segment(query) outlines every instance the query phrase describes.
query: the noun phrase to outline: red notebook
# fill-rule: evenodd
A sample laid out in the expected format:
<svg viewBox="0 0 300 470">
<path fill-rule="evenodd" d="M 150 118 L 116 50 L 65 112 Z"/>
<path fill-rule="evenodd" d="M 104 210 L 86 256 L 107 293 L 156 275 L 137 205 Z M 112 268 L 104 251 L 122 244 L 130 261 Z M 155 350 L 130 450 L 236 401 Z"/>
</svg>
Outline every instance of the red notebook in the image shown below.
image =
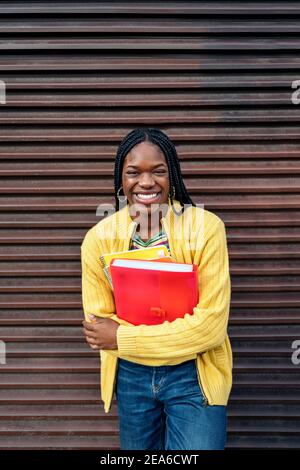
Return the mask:
<svg viewBox="0 0 300 470">
<path fill-rule="evenodd" d="M 117 316 L 135 325 L 144 324 L 149 325 L 160 324 L 167 320 L 171 322 L 180 317 L 184 317 L 185 313 L 193 314 L 193 308 L 197 305 L 199 300 L 198 285 L 198 266 L 194 264 L 190 264 L 152 260 L 152 261 L 125 259 L 113 259 L 110 264 L 110 270 L 111 274 L 116 307 Z"/>
</svg>

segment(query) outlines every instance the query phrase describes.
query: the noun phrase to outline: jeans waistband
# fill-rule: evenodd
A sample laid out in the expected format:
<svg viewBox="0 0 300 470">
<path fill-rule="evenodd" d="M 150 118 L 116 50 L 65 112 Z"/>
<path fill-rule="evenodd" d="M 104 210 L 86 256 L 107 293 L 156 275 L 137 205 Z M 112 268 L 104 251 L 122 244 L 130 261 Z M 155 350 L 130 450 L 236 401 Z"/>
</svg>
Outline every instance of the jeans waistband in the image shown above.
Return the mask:
<svg viewBox="0 0 300 470">
<path fill-rule="evenodd" d="M 145 370 L 163 370 L 163 371 L 174 370 L 175 368 L 191 366 L 191 365 L 195 366 L 195 359 L 190 360 L 174 365 L 155 366 L 151 366 L 140 364 L 123 359 L 118 358 L 118 362 L 119 366 L 123 365 L 127 368 Z"/>
</svg>

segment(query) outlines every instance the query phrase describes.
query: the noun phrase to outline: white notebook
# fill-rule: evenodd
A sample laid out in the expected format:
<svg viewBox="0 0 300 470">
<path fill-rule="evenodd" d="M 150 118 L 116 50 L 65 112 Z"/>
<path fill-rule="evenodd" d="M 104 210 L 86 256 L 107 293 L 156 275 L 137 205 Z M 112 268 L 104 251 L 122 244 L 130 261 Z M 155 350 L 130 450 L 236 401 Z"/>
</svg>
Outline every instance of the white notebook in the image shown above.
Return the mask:
<svg viewBox="0 0 300 470">
<path fill-rule="evenodd" d="M 165 262 L 141 261 L 121 259 L 116 259 L 112 261 L 112 265 L 120 267 L 138 269 L 156 270 L 160 271 L 175 272 L 193 272 L 193 264 L 184 264 L 172 262 L 171 263 Z"/>
</svg>

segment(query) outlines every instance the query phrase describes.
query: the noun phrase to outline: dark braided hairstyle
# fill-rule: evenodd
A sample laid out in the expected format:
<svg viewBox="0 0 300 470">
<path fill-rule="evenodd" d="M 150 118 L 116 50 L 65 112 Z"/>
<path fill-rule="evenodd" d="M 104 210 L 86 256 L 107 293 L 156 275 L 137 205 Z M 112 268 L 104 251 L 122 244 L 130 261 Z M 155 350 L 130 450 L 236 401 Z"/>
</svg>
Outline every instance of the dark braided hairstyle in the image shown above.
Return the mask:
<svg viewBox="0 0 300 470">
<path fill-rule="evenodd" d="M 175 193 L 170 192 L 171 206 L 177 215 L 181 214 L 184 210 L 183 204 L 196 205 L 191 199 L 187 191 L 182 177 L 179 160 L 175 146 L 168 136 L 159 129 L 151 128 L 137 128 L 130 132 L 121 142 L 118 148 L 115 161 L 114 180 L 116 210 L 119 211 L 119 200 L 117 196 L 117 193 L 122 184 L 122 172 L 125 158 L 134 146 L 144 141 L 149 141 L 158 146 L 164 153 L 168 167 L 170 188 L 175 188 Z M 182 208 L 181 212 L 178 214 L 173 205 L 173 201 L 174 199 L 178 200 Z"/>
</svg>

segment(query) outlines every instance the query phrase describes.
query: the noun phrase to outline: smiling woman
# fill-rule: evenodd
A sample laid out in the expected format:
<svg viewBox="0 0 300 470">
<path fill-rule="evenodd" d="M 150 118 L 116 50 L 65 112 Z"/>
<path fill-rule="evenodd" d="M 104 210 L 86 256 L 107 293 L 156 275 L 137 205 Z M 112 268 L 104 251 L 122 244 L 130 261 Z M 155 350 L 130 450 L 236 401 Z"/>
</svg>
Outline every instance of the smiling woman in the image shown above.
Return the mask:
<svg viewBox="0 0 300 470">
<path fill-rule="evenodd" d="M 117 151 L 114 175 L 117 212 L 102 220 L 88 231 L 82 244 L 82 294 L 85 317 L 93 321 L 83 321 L 86 339 L 92 349 L 101 350 L 101 391 L 106 413 L 110 409 L 114 391 L 116 395 L 119 419 L 121 448 L 135 450 L 180 450 L 223 449 L 226 441 L 227 405 L 232 383 L 232 356 L 230 343 L 227 333 L 230 299 L 230 282 L 227 246 L 224 223 L 218 216 L 195 205 L 188 194 L 183 181 L 176 149 L 169 137 L 158 129 L 135 129 L 124 138 Z M 103 253 L 139 249 L 144 245 L 152 246 L 165 245 L 174 261 L 198 265 L 198 284 L 200 295 L 192 315 L 183 315 L 172 322 L 167 321 L 158 325 L 130 325 L 116 316 L 113 293 L 103 272 L 99 259 Z M 121 190 L 127 203 L 120 210 L 119 201 Z M 187 220 L 191 223 L 187 231 L 183 230 Z M 183 231 L 186 235 L 184 239 L 178 237 Z M 147 295 L 147 285 L 142 295 Z"/>
</svg>

